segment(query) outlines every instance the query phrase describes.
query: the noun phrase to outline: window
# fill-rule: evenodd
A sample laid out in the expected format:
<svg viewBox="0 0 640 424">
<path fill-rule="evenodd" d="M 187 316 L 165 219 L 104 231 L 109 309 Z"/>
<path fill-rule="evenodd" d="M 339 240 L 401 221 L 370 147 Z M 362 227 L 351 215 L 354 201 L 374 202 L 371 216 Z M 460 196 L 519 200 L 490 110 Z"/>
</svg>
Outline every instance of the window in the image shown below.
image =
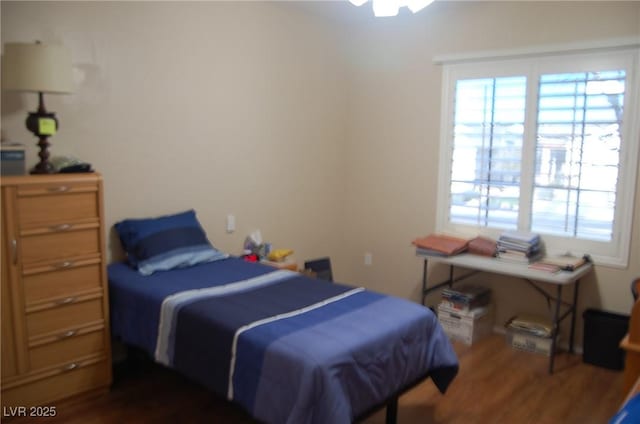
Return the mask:
<svg viewBox="0 0 640 424">
<path fill-rule="evenodd" d="M 571 252 L 576 254 L 589 253 L 600 263 L 623 266 L 627 265 L 639 143 L 638 126 L 637 49 L 619 49 L 614 51 L 573 54 L 536 55 L 525 58 L 446 64 L 444 68 L 443 118 L 439 193 L 438 230 L 467 235 L 483 234 L 496 237 L 504 230 L 530 231 L 541 234 L 549 253 Z"/>
</svg>

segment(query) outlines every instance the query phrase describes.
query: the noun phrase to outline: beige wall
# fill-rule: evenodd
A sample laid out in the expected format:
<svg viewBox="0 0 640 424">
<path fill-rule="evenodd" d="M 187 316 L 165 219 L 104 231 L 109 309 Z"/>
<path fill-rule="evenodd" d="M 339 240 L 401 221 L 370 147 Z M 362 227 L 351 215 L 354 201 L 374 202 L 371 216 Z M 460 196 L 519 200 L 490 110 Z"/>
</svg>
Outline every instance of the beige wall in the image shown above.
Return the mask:
<svg viewBox="0 0 640 424">
<path fill-rule="evenodd" d="M 441 67 L 433 63 L 434 56 L 522 48 L 541 45 L 566 44 L 640 35 L 640 2 L 436 2 L 418 16 L 407 15 L 388 20 L 364 22 L 351 30 L 351 69 L 347 162 L 348 166 L 345 222 L 349 223 L 345 230 L 348 268 L 345 278 L 388 293 L 419 299 L 422 262 L 414 256 L 410 243 L 415 236 L 425 235 L 435 230 L 435 208 L 438 170 L 441 91 Z M 627 313 L 631 307 L 630 280 L 640 275 L 640 193 L 638 184 L 635 195 L 636 199 L 630 266 L 625 270 L 599 267 L 593 275 L 583 280 L 580 294 L 580 314 L 587 306 Z M 475 279 L 493 286 L 497 309 L 497 324 L 501 323 L 517 312 L 544 312 L 547 303 L 527 285 L 513 280 L 484 274 Z M 363 265 L 364 252 L 373 253 L 373 266 Z M 432 274 L 434 280 L 445 277 L 446 269 L 437 268 Z"/>
<path fill-rule="evenodd" d="M 53 154 L 73 154 L 92 163 L 105 176 L 107 225 L 122 218 L 156 215 L 195 207 L 213 243 L 227 251 L 238 253 L 245 235 L 257 228 L 277 246 L 295 248 L 298 260 L 331 253 L 337 278 L 410 299 L 418 300 L 422 263 L 414 256 L 410 240 L 434 230 L 439 141 L 441 68 L 431 61 L 437 55 L 587 41 L 640 35 L 640 2 L 437 2 L 415 16 L 405 14 L 393 19 L 373 19 L 367 5 L 359 10 L 347 3 L 206 2 L 76 3 L 1 2 L 2 41 L 58 41 L 70 46 L 76 67 L 77 92 L 69 96 L 46 96 L 47 107 L 58 114 L 62 129 L 53 139 Z M 580 305 L 624 312 L 630 308 L 629 281 L 640 274 L 640 196 L 637 192 L 630 267 L 623 270 L 600 267 L 583 283 Z M 32 137 L 23 126 L 26 112 L 35 108 L 36 96 L 2 93 L 2 137 L 28 144 L 30 166 L 36 161 Z M 541 311 L 545 306 L 526 285 L 495 277 L 483 276 L 495 288 L 499 322 L 519 310 Z M 239 229 L 233 234 L 225 234 L 225 216 L 235 213 Z M 373 265 L 365 266 L 362 258 L 367 251 L 373 255 Z M 118 257 L 117 240 L 111 238 L 114 257 Z"/>
<path fill-rule="evenodd" d="M 321 21 L 297 11 L 266 2 L 135 2 L 17 2 L 2 2 L 2 42 L 35 40 L 61 42 L 71 49 L 76 69 L 76 92 L 68 96 L 45 95 L 46 106 L 57 114 L 61 124 L 59 133 L 52 137 L 52 154 L 72 154 L 91 163 L 104 175 L 107 225 L 128 217 L 146 217 L 195 208 L 213 244 L 227 251 L 240 254 L 245 235 L 257 228 L 274 246 L 294 248 L 299 259 L 325 254 L 334 248 L 341 203 L 335 194 L 340 192 L 345 173 L 344 154 L 344 75 L 337 49 L 338 39 Z M 29 144 L 29 165 L 36 162 L 35 138 L 23 127 L 27 111 L 35 109 L 37 96 L 3 92 L 2 128 L 4 138 Z M 226 214 L 236 215 L 237 231 L 232 234 L 225 233 Z M 111 247 L 118 258 L 120 242 L 111 235 Z"/>
</svg>

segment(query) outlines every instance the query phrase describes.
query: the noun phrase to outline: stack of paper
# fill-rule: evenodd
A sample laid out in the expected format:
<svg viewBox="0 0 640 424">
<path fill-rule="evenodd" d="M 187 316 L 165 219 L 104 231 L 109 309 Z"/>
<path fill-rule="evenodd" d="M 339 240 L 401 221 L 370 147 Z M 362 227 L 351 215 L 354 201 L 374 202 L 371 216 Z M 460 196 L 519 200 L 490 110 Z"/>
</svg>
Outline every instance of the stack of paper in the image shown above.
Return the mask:
<svg viewBox="0 0 640 424">
<path fill-rule="evenodd" d="M 445 256 L 455 255 L 464 251 L 467 249 L 468 241 L 460 238 L 439 234 L 432 234 L 425 237 L 415 239 L 412 243 L 416 246 L 416 253 L 422 255 Z"/>
<path fill-rule="evenodd" d="M 573 256 L 568 254 L 564 254 L 566 255 L 548 256 L 543 258 L 538 262 L 541 264 L 551 266 L 556 266 L 560 270 L 573 271 L 587 263 L 591 261 L 590 257 L 587 255 L 580 257 Z"/>
<path fill-rule="evenodd" d="M 497 242 L 497 248 L 498 252 L 497 257 L 502 260 L 527 264 L 539 260 L 543 254 L 542 244 L 539 234 L 521 232 L 509 231 L 503 233 L 499 238 Z"/>
<path fill-rule="evenodd" d="M 529 315 L 520 315 L 510 319 L 507 323 L 506 327 L 519 332 L 537 336 L 538 337 L 550 338 L 553 330 L 553 324 L 547 319 L 540 317 Z"/>
</svg>

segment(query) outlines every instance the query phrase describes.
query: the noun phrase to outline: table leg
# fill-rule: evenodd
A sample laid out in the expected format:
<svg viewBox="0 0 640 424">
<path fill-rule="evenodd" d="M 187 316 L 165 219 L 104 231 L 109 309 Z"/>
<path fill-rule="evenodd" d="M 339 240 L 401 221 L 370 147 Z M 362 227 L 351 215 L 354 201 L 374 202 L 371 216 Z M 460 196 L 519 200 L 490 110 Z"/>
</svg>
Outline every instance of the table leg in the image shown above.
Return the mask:
<svg viewBox="0 0 640 424">
<path fill-rule="evenodd" d="M 454 269 L 453 265 L 450 265 L 449 274 L 449 278 L 448 283 L 449 281 L 449 287 L 452 287 L 453 285 L 454 280 L 453 277 L 454 273 Z"/>
<path fill-rule="evenodd" d="M 570 332 L 569 347 L 569 352 L 574 354 L 574 344 L 575 326 L 577 309 L 577 305 L 579 286 L 580 281 L 579 279 L 574 282 L 574 292 L 572 310 L 572 316 Z"/>
<path fill-rule="evenodd" d="M 446 286 L 452 287 L 454 283 L 458 282 L 478 273 L 479 271 L 472 271 L 466 274 L 458 276 L 454 280 L 454 266 L 449 264 L 449 276 L 446 280 L 439 283 L 433 284 L 429 288 L 427 274 L 428 269 L 426 257 L 424 260 L 422 282 L 422 305 L 425 306 L 426 297 L 428 293 Z"/>
<path fill-rule="evenodd" d="M 551 345 L 551 349 L 549 363 L 549 374 L 553 374 L 554 367 L 555 351 L 556 351 L 557 335 L 559 331 L 559 319 L 560 309 L 562 298 L 562 285 L 557 285 L 556 303 L 554 312 L 553 321 L 553 325 Z"/>
<path fill-rule="evenodd" d="M 385 423 L 388 424 L 396 424 L 397 422 L 398 399 L 397 395 L 387 403 L 386 410 L 386 418 Z"/>
<path fill-rule="evenodd" d="M 422 288 L 422 305 L 425 306 L 426 295 L 427 283 L 428 262 L 426 258 L 425 257 L 423 264 Z"/>
</svg>

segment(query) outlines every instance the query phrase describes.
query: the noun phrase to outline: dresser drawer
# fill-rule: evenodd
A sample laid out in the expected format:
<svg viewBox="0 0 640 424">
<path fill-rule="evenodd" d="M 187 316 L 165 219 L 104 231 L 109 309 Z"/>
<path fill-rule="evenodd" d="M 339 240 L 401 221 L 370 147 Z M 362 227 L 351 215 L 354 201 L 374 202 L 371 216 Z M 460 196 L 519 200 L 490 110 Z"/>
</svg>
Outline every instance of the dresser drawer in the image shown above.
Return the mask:
<svg viewBox="0 0 640 424">
<path fill-rule="evenodd" d="M 30 366 L 32 370 L 36 370 L 51 366 L 73 362 L 75 359 L 105 351 L 105 341 L 104 328 L 99 328 L 89 332 L 83 332 L 83 330 L 73 330 L 60 334 L 55 341 L 38 345 L 30 348 L 29 352 Z"/>
<path fill-rule="evenodd" d="M 59 266 L 63 267 L 67 266 L 65 259 L 76 256 L 98 255 L 100 251 L 100 229 L 97 223 L 91 228 L 67 231 L 47 232 L 26 236 L 22 238 L 22 242 L 21 253 L 24 267 L 35 263 L 59 261 Z"/>
<path fill-rule="evenodd" d="M 55 401 L 75 395 L 92 389 L 107 388 L 110 383 L 111 376 L 109 367 L 104 357 L 97 360 L 67 364 L 41 378 L 30 378 L 25 382 L 18 385 L 12 384 L 2 390 L 2 407 L 10 407 L 23 406 L 28 407 L 37 405 L 50 406 L 55 406 Z"/>
<path fill-rule="evenodd" d="M 50 222 L 72 222 L 89 218 L 95 218 L 99 217 L 98 187 L 94 184 L 57 184 L 55 185 L 47 185 L 27 187 L 23 187 L 18 190 L 18 223 L 21 228 L 31 227 Z"/>
<path fill-rule="evenodd" d="M 79 261 L 76 263 L 72 261 L 67 261 L 71 264 L 66 268 L 55 270 L 55 265 L 51 267 L 52 271 L 29 274 L 25 273 L 23 276 L 23 283 L 25 302 L 27 305 L 41 300 L 59 297 L 67 297 L 71 296 L 75 293 L 82 292 L 100 287 L 101 286 L 102 274 L 101 263 L 99 259 L 91 261 Z M 81 263 L 94 262 L 87 265 L 81 265 Z"/>
<path fill-rule="evenodd" d="M 90 391 L 97 392 L 107 390 L 111 380 L 111 357 L 107 284 L 105 270 L 105 239 L 102 177 L 97 173 L 10 176 L 2 179 L 1 219 L 2 253 L 1 339 L 2 351 L 1 402 L 3 407 L 55 406 L 58 401 Z"/>
<path fill-rule="evenodd" d="M 90 323 L 103 320 L 104 314 L 101 297 L 89 300 L 73 303 L 74 299 L 72 297 L 68 299 L 70 303 L 60 305 L 26 314 L 26 321 L 28 336 L 31 338 L 51 333 L 64 331 L 70 328 L 77 328 Z"/>
</svg>

